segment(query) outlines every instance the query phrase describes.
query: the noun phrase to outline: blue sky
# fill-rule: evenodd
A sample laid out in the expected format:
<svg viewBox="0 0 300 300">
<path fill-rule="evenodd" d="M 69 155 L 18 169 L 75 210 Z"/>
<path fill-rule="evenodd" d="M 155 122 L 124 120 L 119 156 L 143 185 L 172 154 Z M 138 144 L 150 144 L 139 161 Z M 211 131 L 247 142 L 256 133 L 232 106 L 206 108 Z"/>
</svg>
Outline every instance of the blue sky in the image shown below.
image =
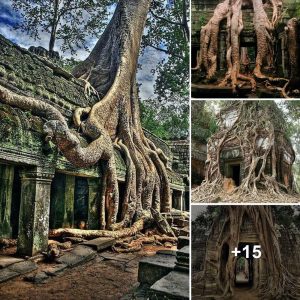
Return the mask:
<svg viewBox="0 0 300 300">
<path fill-rule="evenodd" d="M 22 47 L 27 48 L 31 46 L 42 46 L 48 49 L 49 38 L 49 34 L 45 33 L 40 33 L 40 40 L 35 41 L 31 38 L 13 28 L 16 23 L 20 21 L 21 16 L 11 8 L 11 0 L 0 0 L 0 34 Z M 142 66 L 142 70 L 138 70 L 137 77 L 137 81 L 142 84 L 140 90 L 140 95 L 141 99 L 146 99 L 150 97 L 155 97 L 153 87 L 155 79 L 155 75 L 151 75 L 151 69 L 153 69 L 159 61 L 162 58 L 163 54 L 151 48 L 147 48 L 143 56 L 139 57 L 139 62 Z M 88 56 L 88 52 L 82 49 L 79 49 L 76 54 L 76 58 L 82 60 Z M 90 46 L 91 44 L 90 51 L 97 41 L 98 40 L 91 36 L 87 39 Z M 71 55 L 69 52 L 61 53 L 64 57 L 70 57 Z M 61 42 L 57 41 L 55 50 L 59 50 Z"/>
</svg>

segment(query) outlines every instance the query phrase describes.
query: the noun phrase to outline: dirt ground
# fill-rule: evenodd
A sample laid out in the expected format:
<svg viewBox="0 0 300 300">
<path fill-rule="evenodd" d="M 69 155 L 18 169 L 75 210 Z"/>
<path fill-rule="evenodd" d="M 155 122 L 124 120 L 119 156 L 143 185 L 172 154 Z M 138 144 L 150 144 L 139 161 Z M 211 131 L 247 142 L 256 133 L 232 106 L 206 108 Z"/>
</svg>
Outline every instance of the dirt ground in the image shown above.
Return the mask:
<svg viewBox="0 0 300 300">
<path fill-rule="evenodd" d="M 80 300 L 82 299 L 87 300 L 91 299 L 106 300 L 120 299 L 138 286 L 137 278 L 139 261 L 145 256 L 155 255 L 156 251 L 165 248 L 157 246 L 146 246 L 140 251 L 133 254 L 122 254 L 120 259 L 103 260 L 101 253 L 93 260 L 81 266 L 76 267 L 67 271 L 61 275 L 51 278 L 43 284 L 35 284 L 24 281 L 23 276 L 4 283 L 0 284 L 0 300 L 20 299 L 25 300 L 40 300 L 57 299 L 69 300 L 73 299 Z M 45 264 L 39 264 L 39 269 L 45 268 Z"/>
</svg>

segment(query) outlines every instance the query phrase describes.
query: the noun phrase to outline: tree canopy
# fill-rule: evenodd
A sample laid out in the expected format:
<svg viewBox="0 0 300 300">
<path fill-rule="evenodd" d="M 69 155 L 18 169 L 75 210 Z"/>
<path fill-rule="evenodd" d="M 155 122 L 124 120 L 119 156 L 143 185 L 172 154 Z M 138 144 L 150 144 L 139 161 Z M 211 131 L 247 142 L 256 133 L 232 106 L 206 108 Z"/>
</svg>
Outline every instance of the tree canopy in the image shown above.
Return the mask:
<svg viewBox="0 0 300 300">
<path fill-rule="evenodd" d="M 42 33 L 49 33 L 49 52 L 53 51 L 57 40 L 62 40 L 61 51 L 70 50 L 74 54 L 76 48 L 83 48 L 87 49 L 87 36 L 94 35 L 96 39 L 103 30 L 107 23 L 108 10 L 108 6 L 114 2 L 110 0 L 40 0 L 36 1 L 28 0 L 12 0 L 12 6 L 21 16 L 20 21 L 15 27 L 21 30 L 35 39 L 40 39 Z"/>
</svg>

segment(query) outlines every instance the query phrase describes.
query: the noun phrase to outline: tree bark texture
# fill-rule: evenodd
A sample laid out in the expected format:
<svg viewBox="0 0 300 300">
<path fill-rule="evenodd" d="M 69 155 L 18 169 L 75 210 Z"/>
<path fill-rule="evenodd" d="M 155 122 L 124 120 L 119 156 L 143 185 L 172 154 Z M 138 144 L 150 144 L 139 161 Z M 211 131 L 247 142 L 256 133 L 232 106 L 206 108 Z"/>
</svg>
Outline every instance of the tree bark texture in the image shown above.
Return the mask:
<svg viewBox="0 0 300 300">
<path fill-rule="evenodd" d="M 235 268 L 238 257 L 233 255 L 231 251 L 241 243 L 241 228 L 245 218 L 249 219 L 253 225 L 252 231 L 259 237 L 257 242 L 261 247 L 262 257 L 257 259 L 258 263 L 254 264 L 255 271 L 258 276 L 254 276 L 254 281 L 252 289 L 256 291 L 260 299 L 299 299 L 299 285 L 295 277 L 283 265 L 279 242 L 271 206 L 223 206 L 220 213 L 215 217 L 209 233 L 206 252 L 203 277 L 194 285 L 201 285 L 204 295 L 219 298 L 229 297 L 234 295 L 235 287 Z M 217 287 L 217 295 L 206 295 L 206 283 L 212 280 L 216 281 Z M 229 254 L 225 262 L 221 255 L 222 249 L 225 244 L 229 246 Z M 212 274 L 216 274 L 212 279 Z"/>
<path fill-rule="evenodd" d="M 226 20 L 227 35 L 226 39 L 227 51 L 226 49 L 227 71 L 224 79 L 218 84 L 221 86 L 231 85 L 234 94 L 238 92 L 238 88 L 242 87 L 245 82 L 250 82 L 253 92 L 256 88 L 257 82 L 262 82 L 269 89 L 280 92 L 283 97 L 288 97 L 288 93 L 295 90 L 294 85 L 287 87 L 288 80 L 283 78 L 274 78 L 263 73 L 263 70 L 270 70 L 273 66 L 274 48 L 276 36 L 275 29 L 282 18 L 283 10 L 281 0 L 270 0 L 266 1 L 260 0 L 223 0 L 215 9 L 213 15 L 206 25 L 202 27 L 200 35 L 200 49 L 197 66 L 193 69 L 203 71 L 206 75 L 206 79 L 210 81 L 216 76 L 218 55 L 219 51 L 218 38 L 222 21 Z M 240 71 L 240 65 L 243 59 L 240 42 L 240 37 L 244 27 L 243 21 L 242 8 L 245 5 L 252 5 L 253 9 L 253 21 L 256 38 L 257 49 L 255 67 L 252 74 L 242 74 Z M 299 52 L 298 36 L 292 41 L 289 36 L 288 51 L 291 63 L 295 61 L 295 53 Z M 287 27 L 287 35 L 292 36 L 298 27 L 294 24 L 298 22 L 294 18 L 289 21 Z M 268 8 L 272 10 L 272 17 L 269 18 L 266 12 Z M 294 66 L 290 65 L 291 70 L 299 68 L 299 61 Z"/>
<path fill-rule="evenodd" d="M 87 93 L 96 93 L 100 100 L 91 107 L 79 108 L 74 112 L 73 120 L 75 125 L 83 136 L 90 142 L 87 146 L 82 146 L 78 137 L 68 126 L 66 121 L 60 112 L 55 108 L 36 99 L 18 95 L 0 86 L 0 98 L 2 102 L 28 110 L 47 119 L 44 125 L 44 130 L 48 140 L 52 140 L 63 154 L 75 167 L 86 167 L 96 164 L 100 161 L 106 161 L 105 190 L 101 198 L 105 203 L 101 204 L 100 220 L 102 229 L 117 230 L 127 227 L 151 216 L 150 207 L 162 212 L 170 211 L 171 200 L 170 185 L 166 166 L 167 160 L 163 152 L 145 137 L 141 124 L 136 79 L 137 62 L 139 53 L 140 43 L 151 0 L 136 1 L 132 0 L 120 0 L 109 24 L 87 59 L 76 67 L 73 72 L 74 76 L 86 82 Z M 118 149 L 124 157 L 127 166 L 126 177 L 126 185 L 122 208 L 122 219 L 120 223 L 116 223 L 116 219 L 120 202 L 114 153 L 114 148 Z M 124 234 L 123 230 L 120 234 Z"/>
</svg>

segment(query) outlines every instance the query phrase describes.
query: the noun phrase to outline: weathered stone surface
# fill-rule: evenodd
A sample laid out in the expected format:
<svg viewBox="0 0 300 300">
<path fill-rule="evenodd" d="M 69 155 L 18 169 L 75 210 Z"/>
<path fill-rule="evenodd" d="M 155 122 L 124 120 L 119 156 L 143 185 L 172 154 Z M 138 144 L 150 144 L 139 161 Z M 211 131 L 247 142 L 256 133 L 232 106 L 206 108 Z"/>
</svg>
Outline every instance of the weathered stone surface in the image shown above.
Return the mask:
<svg viewBox="0 0 300 300">
<path fill-rule="evenodd" d="M 20 218 L 19 226 L 18 247 L 18 253 L 23 255 L 32 256 L 42 251 L 46 251 L 48 246 L 49 217 L 50 197 L 50 190 L 51 180 L 54 174 L 54 170 L 37 167 L 29 171 L 25 171 L 21 173 L 21 195 Z"/>
<path fill-rule="evenodd" d="M 174 269 L 176 260 L 176 256 L 172 255 L 156 254 L 155 256 L 147 257 L 143 258 L 139 263 L 138 277 L 138 281 L 143 284 L 147 284 L 152 285 L 152 284 L 166 275 Z"/>
<path fill-rule="evenodd" d="M 164 299 L 165 296 L 167 300 L 168 299 L 181 300 L 185 299 L 189 299 L 189 274 L 173 271 L 168 274 L 153 284 L 150 288 L 150 295 L 151 293 L 150 299 Z"/>
<path fill-rule="evenodd" d="M 177 251 L 176 256 L 177 261 L 176 262 L 175 270 L 178 271 L 189 273 L 189 254 L 190 254 L 189 250 L 189 246 L 186 246 L 181 249 Z"/>
<path fill-rule="evenodd" d="M 24 261 L 23 259 L 11 257 L 12 256 L 0 256 L 0 269 L 4 268 L 15 263 L 21 262 Z"/>
<path fill-rule="evenodd" d="M 90 258 L 88 257 L 94 258 L 96 254 L 96 252 L 91 249 L 89 248 L 91 247 L 87 247 L 85 246 L 80 245 L 76 247 L 71 251 L 72 254 L 77 255 L 83 257 Z"/>
<path fill-rule="evenodd" d="M 66 270 L 68 266 L 65 264 L 57 264 L 59 265 L 55 265 L 51 267 L 44 271 L 47 275 L 52 276 L 58 276 L 56 275 L 60 274 Z"/>
<path fill-rule="evenodd" d="M 115 239 L 113 238 L 101 238 L 103 237 L 99 238 L 84 242 L 83 245 L 90 247 L 98 251 L 100 251 L 109 248 L 113 246 L 115 242 Z"/>
<path fill-rule="evenodd" d="M 0 283 L 4 282 L 10 279 L 12 279 L 20 275 L 19 273 L 8 269 L 9 268 L 4 268 L 6 269 L 1 269 L 0 272 Z"/>
<path fill-rule="evenodd" d="M 44 283 L 48 278 L 49 280 L 49 276 L 46 273 L 42 271 L 43 272 L 38 272 L 37 274 L 33 275 L 29 275 L 24 277 L 24 280 L 38 284 L 40 283 Z"/>
<path fill-rule="evenodd" d="M 100 254 L 100 256 L 104 258 L 104 260 L 113 260 L 121 262 L 126 262 L 131 260 L 135 258 L 135 257 L 132 253 L 124 254 L 123 253 L 117 254 L 109 252 L 105 252 Z"/>
<path fill-rule="evenodd" d="M 178 243 L 177 248 L 180 249 L 186 246 L 189 246 L 189 241 L 190 241 L 189 237 L 185 236 L 179 236 L 178 239 Z"/>
<path fill-rule="evenodd" d="M 64 264 L 70 267 L 74 267 L 88 261 L 92 259 L 96 256 L 96 252 L 92 250 L 89 247 L 79 246 L 70 252 L 66 253 L 62 256 L 57 259 L 56 261 L 61 264 Z"/>
<path fill-rule="evenodd" d="M 34 262 L 30 261 L 24 261 L 22 262 L 16 263 L 8 267 L 9 270 L 19 273 L 20 275 L 33 271 L 37 269 L 37 265 Z"/>
<path fill-rule="evenodd" d="M 82 256 L 75 255 L 71 253 L 65 253 L 63 256 L 59 257 L 56 261 L 60 264 L 64 264 L 68 266 L 69 267 L 74 267 L 78 265 L 79 265 L 85 261 Z"/>
</svg>

